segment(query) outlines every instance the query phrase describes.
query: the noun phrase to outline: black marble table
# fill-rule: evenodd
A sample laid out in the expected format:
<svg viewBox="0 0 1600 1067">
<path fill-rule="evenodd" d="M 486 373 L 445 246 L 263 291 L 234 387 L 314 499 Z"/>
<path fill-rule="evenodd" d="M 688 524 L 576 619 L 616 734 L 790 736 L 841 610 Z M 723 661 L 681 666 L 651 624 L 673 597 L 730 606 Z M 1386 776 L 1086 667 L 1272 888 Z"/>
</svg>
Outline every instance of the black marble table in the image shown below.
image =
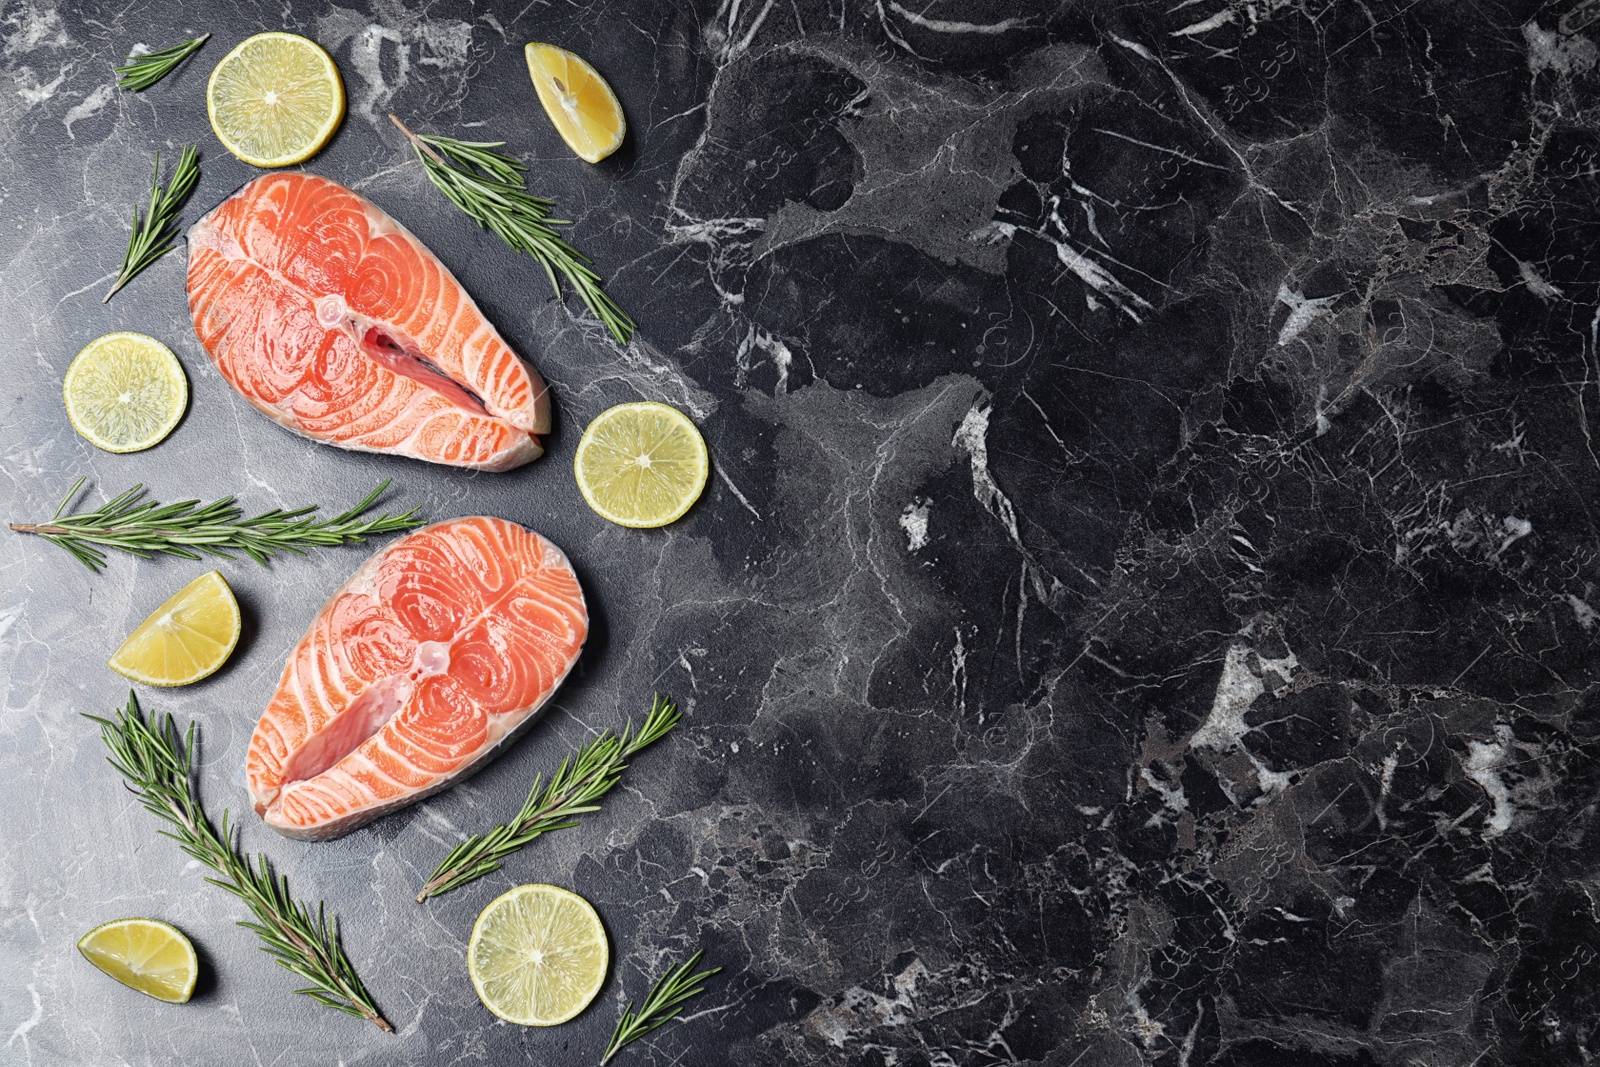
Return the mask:
<svg viewBox="0 0 1600 1067">
<path fill-rule="evenodd" d="M 686 1014 L 616 1062 L 667 1065 L 1544 1065 L 1592 1063 L 1600 1014 L 1600 670 L 1600 426 L 1600 3 L 932 0 L 659 0 L 165 4 L 0 2 L 0 501 L 9 520 L 38 518 L 82 475 L 92 500 L 142 481 L 160 500 L 237 493 L 248 508 L 351 503 L 382 477 L 432 518 L 487 512 L 533 525 L 569 551 L 587 588 L 595 629 L 578 669 L 528 736 L 472 781 L 330 844 L 278 839 L 247 811 L 242 753 L 288 649 L 367 548 L 221 567 L 247 613 L 243 643 L 222 673 L 189 689 L 139 692 L 147 708 L 202 724 L 201 787 L 306 896 L 327 901 L 395 1036 L 314 1005 L 235 925 L 242 907 L 208 885 L 117 782 L 90 722 L 128 692 L 102 661 L 158 601 L 212 564 L 116 559 L 98 576 L 41 540 L 0 534 L 0 1062 L 31 1065 L 594 1064 L 624 1003 L 697 946 L 725 970 Z M 254 175 L 211 136 L 202 99 L 208 70 L 237 40 L 265 28 L 310 34 L 338 58 L 350 96 L 342 132 L 306 169 L 358 188 L 432 246 L 557 391 L 557 427 L 545 459 L 506 475 L 477 474 L 312 445 L 262 419 L 220 379 L 193 337 L 176 253 L 101 305 L 156 154 L 198 143 L 204 171 L 187 222 Z M 535 880 L 578 890 L 604 915 L 616 960 L 599 1000 L 573 1024 L 542 1031 L 495 1023 L 465 978 L 465 945 L 478 910 L 509 886 Z M 642 328 L 626 349 L 433 190 L 385 113 L 426 131 L 507 141 Z M 679 697 L 687 719 L 581 827 L 546 837 L 484 881 L 420 907 L 411 896 L 446 848 L 511 813 L 533 776 L 658 691 Z M 623 531 L 585 509 L 570 472 L 580 429 L 607 405 L 646 397 L 676 404 L 704 427 L 716 473 L 701 504 L 664 531 Z M 66 425 L 60 377 L 84 343 L 115 328 L 149 332 L 175 348 L 191 379 L 192 409 L 172 438 L 142 455 L 100 454 Z M 615 158 L 591 168 L 567 152 L 538 108 L 521 56 L 529 39 L 573 47 L 603 70 L 625 103 L 631 134 Z M 114 985 L 72 949 L 90 926 L 129 914 L 166 918 L 194 937 L 206 972 L 192 1004 L 164 1007 Z M 113 88 L 113 61 L 206 30 L 214 38 L 181 72 L 141 96 Z"/>
</svg>

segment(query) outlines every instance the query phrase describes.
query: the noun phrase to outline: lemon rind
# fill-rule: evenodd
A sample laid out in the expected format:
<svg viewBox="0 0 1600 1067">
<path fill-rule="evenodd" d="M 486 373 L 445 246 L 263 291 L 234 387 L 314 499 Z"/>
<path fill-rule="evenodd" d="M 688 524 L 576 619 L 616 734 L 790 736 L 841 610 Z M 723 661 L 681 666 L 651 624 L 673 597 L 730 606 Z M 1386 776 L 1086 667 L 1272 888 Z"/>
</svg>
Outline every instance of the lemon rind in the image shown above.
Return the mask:
<svg viewBox="0 0 1600 1067">
<path fill-rule="evenodd" d="M 226 664 L 236 648 L 242 632 L 242 618 L 235 594 L 220 571 L 212 570 L 195 579 L 176 592 L 142 620 L 127 637 L 107 662 L 109 668 L 132 681 L 158 688 L 172 688 L 193 684 L 214 674 Z M 215 575 L 232 607 L 233 624 L 231 638 L 221 650 L 213 664 L 190 675 L 179 677 L 153 675 L 119 660 L 139 630 L 170 602 L 201 581 Z M 215 645 L 224 646 L 224 642 L 212 640 Z"/>
</svg>

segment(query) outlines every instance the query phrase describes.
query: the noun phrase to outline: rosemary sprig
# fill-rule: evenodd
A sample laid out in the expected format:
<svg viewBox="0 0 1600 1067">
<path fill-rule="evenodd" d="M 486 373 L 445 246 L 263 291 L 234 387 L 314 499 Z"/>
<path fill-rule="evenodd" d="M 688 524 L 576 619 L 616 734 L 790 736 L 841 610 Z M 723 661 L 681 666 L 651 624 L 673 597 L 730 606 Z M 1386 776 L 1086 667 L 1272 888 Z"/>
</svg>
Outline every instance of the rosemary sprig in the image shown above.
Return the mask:
<svg viewBox="0 0 1600 1067">
<path fill-rule="evenodd" d="M 134 215 L 133 228 L 124 260 L 112 287 L 101 301 L 106 302 L 138 274 L 173 249 L 177 236 L 176 219 L 179 211 L 199 179 L 196 146 L 185 146 L 165 192 L 160 187 L 160 155 L 157 151 L 149 204 L 142 219 L 136 207 Z"/>
<path fill-rule="evenodd" d="M 681 1012 L 683 1003 L 705 990 L 699 983 L 722 971 L 721 967 L 691 974 L 704 955 L 703 950 L 696 952 L 685 962 L 669 971 L 655 985 L 636 1013 L 631 999 L 607 1046 L 600 1067 L 608 1063 L 622 1047 L 663 1025 Z"/>
<path fill-rule="evenodd" d="M 143 716 L 131 691 L 126 705 L 113 719 L 85 716 L 100 724 L 102 739 L 111 752 L 108 758 L 144 808 L 171 826 L 160 833 L 178 842 L 184 852 L 217 874 L 205 879 L 245 901 L 255 919 L 237 924 L 257 933 L 263 950 L 283 966 L 311 984 L 295 991 L 328 1006 L 373 1023 L 386 1032 L 393 1029 L 370 997 L 342 946 L 337 923 L 319 902 L 314 915 L 308 905 L 291 897 L 286 877 L 274 874 L 264 853 L 251 860 L 238 849 L 236 828 L 225 811 L 218 830 L 204 812 L 193 773 L 196 744 L 196 723 L 181 737 L 170 714 L 163 720 Z"/>
<path fill-rule="evenodd" d="M 307 548 L 357 543 L 368 537 L 413 529 L 423 524 L 416 506 L 400 514 L 361 518 L 391 483 L 387 478 L 351 509 L 320 523 L 311 516 L 318 504 L 285 511 L 277 508 L 245 520 L 232 495 L 201 506 L 197 499 L 164 505 L 152 501 L 140 502 L 144 486 L 135 485 L 92 512 L 62 515 L 85 481 L 81 477 L 66 494 L 49 523 L 10 523 L 12 531 L 39 535 L 65 549 L 94 572 L 107 562 L 102 547 L 149 559 L 159 553 L 198 561 L 204 553 L 230 560 L 240 551 L 261 564 L 280 551 L 304 555 Z"/>
<path fill-rule="evenodd" d="M 478 225 L 494 233 L 515 250 L 527 253 L 544 267 L 555 291 L 560 296 L 559 272 L 620 344 L 627 345 L 637 325 L 603 289 L 600 278 L 589 265 L 591 261 L 562 237 L 554 227 L 569 225 L 569 221 L 550 218 L 554 202 L 528 193 L 523 176 L 527 168 L 517 160 L 494 151 L 506 142 L 471 142 L 414 133 L 392 112 L 389 117 L 409 140 L 431 182 Z"/>
<path fill-rule="evenodd" d="M 129 55 L 122 66 L 114 67 L 115 72 L 123 76 L 118 83 L 119 87 L 133 91 L 141 91 L 157 83 L 203 45 L 208 39 L 211 33 L 205 33 L 199 37 L 163 49 L 136 55 Z"/>
<path fill-rule="evenodd" d="M 597 802 L 616 785 L 632 757 L 667 734 L 682 718 L 676 704 L 657 695 L 636 736 L 632 732 L 631 716 L 618 736 L 613 736 L 608 729 L 582 747 L 575 756 L 565 758 L 541 790 L 542 773 L 535 779 L 520 813 L 508 823 L 499 824 L 486 834 L 471 836 L 455 848 L 435 870 L 416 897 L 417 903 L 465 885 L 499 869 L 502 861 L 543 834 L 577 825 L 576 816 L 599 809 Z"/>
</svg>

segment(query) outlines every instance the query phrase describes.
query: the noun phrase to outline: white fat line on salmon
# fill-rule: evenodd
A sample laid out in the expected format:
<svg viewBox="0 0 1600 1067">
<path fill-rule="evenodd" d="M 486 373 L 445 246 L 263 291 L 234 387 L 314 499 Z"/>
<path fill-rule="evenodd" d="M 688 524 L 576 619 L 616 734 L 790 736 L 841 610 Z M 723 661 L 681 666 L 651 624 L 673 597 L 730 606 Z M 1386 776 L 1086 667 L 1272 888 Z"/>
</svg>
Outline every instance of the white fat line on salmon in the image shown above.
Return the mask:
<svg viewBox="0 0 1600 1067">
<path fill-rule="evenodd" d="M 411 379 L 474 414 L 489 414 L 486 403 L 474 390 L 448 375 L 425 355 L 418 344 L 386 323 L 359 315 L 349 309 L 342 297 L 337 294 L 328 294 L 314 300 L 317 322 L 326 329 L 348 335 L 363 355 L 394 373 Z"/>
<path fill-rule="evenodd" d="M 429 677 L 446 673 L 450 663 L 450 645 L 444 642 L 422 641 L 415 650 L 412 667 L 409 671 L 376 679 L 361 692 L 342 713 L 309 737 L 301 748 L 291 754 L 285 763 L 278 794 L 264 807 L 258 807 L 258 814 L 280 805 L 282 790 L 297 782 L 315 778 L 334 766 L 382 730 L 410 701 L 418 682 Z"/>
</svg>

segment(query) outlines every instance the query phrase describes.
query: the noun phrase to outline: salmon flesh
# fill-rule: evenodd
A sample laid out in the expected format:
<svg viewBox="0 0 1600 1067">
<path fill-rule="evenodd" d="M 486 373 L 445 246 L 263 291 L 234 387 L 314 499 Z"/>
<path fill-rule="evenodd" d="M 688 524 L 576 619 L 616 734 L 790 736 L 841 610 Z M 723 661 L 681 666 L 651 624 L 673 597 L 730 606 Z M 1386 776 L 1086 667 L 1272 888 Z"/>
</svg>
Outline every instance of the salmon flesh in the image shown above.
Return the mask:
<svg viewBox="0 0 1600 1067">
<path fill-rule="evenodd" d="M 335 837 L 451 784 L 479 767 L 532 720 L 574 666 L 589 630 L 583 593 L 565 553 L 540 535 L 501 518 L 473 517 L 441 522 L 411 533 L 378 552 L 324 605 L 291 656 L 249 743 L 246 771 L 251 802 L 269 826 L 287 836 L 314 840 Z"/>
<path fill-rule="evenodd" d="M 224 378 L 254 407 L 295 433 L 340 447 L 401 455 L 461 467 L 499 472 L 518 466 L 542 454 L 539 436 L 550 429 L 550 399 L 543 379 L 509 347 L 446 267 L 425 246 L 373 203 L 334 182 L 308 173 L 275 173 L 254 179 L 188 230 L 188 296 L 196 334 Z"/>
</svg>

